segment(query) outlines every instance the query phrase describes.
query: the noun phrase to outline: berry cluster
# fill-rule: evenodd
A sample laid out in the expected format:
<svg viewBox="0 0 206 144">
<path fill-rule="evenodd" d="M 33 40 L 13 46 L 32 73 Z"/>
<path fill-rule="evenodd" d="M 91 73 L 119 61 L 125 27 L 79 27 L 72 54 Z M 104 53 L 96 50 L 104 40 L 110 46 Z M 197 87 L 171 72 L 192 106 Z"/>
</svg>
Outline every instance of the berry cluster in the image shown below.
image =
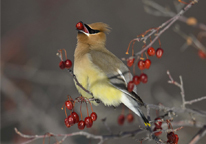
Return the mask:
<svg viewBox="0 0 206 144">
<path fill-rule="evenodd" d="M 81 103 L 84 102 L 86 103 L 87 112 L 87 116 L 84 120 L 84 122 L 82 116 L 81 108 L 82 104 L 80 107 L 81 120 L 79 120 L 79 115 L 75 112 L 74 111 L 75 101 L 70 97 L 69 96 L 67 102 L 66 100 L 64 105 L 65 107 L 65 113 L 66 117 L 64 121 L 66 126 L 69 128 L 70 127 L 77 123 L 78 124 L 78 128 L 81 130 L 82 130 L 86 127 L 85 126 L 88 128 L 91 128 L 93 124 L 93 122 L 97 120 L 97 114 L 94 112 L 93 111 L 91 103 L 84 98 L 83 97 L 77 98 L 79 103 L 79 99 L 81 99 Z M 87 104 L 87 102 L 89 102 L 91 107 L 92 112 L 89 117 L 89 114 Z M 67 118 L 66 108 L 70 110 L 73 110 L 73 112 L 71 112 L 71 113 Z"/>
<path fill-rule="evenodd" d="M 178 144 L 178 142 L 179 138 L 177 134 L 174 134 L 174 132 L 168 132 L 167 135 L 167 140 L 168 138 L 167 143 L 170 144 Z M 168 129 L 173 129 L 170 121 L 168 120 L 167 119 Z"/>
<path fill-rule="evenodd" d="M 63 49 L 58 51 L 60 52 L 60 56 L 61 62 L 60 60 L 59 67 L 62 69 L 66 69 L 64 68 L 70 69 L 72 66 L 72 61 L 68 59 L 67 58 L 67 54 L 65 49 Z M 65 56 L 66 60 L 64 61 L 63 62 L 62 51 L 63 50 L 65 51 Z"/>
<path fill-rule="evenodd" d="M 118 123 L 119 125 L 123 125 L 125 120 L 125 116 L 122 114 L 120 115 L 119 115 L 118 119 Z M 134 119 L 134 116 L 130 113 L 126 116 L 128 123 L 132 123 Z"/>
<path fill-rule="evenodd" d="M 135 84 L 136 85 L 140 84 L 140 82 L 145 83 L 147 83 L 148 79 L 147 75 L 145 73 L 141 73 L 140 76 L 135 75 L 133 78 L 133 80 L 129 82 L 127 88 L 129 92 L 132 92 Z M 139 60 L 137 65 L 140 70 L 149 69 L 151 65 L 151 61 L 147 56 L 147 59 L 145 60 L 141 60 L 144 58 L 140 58 L 140 60 Z M 149 56 L 154 56 L 156 53 L 156 57 L 158 58 L 161 58 L 163 54 L 163 49 L 161 48 L 159 48 L 155 51 L 156 50 L 152 47 L 150 47 L 147 51 L 146 57 L 148 53 Z M 132 59 L 128 59 L 127 62 L 127 64 L 130 68 L 134 63 L 135 59 L 133 57 Z"/>
<path fill-rule="evenodd" d="M 162 122 L 161 118 L 156 118 L 155 121 L 154 125 L 155 123 L 155 128 L 152 130 L 155 131 L 162 130 Z M 157 136 L 161 135 L 162 133 L 162 131 L 158 131 L 160 132 L 155 132 L 154 135 Z"/>
<path fill-rule="evenodd" d="M 124 109 L 125 108 L 123 105 L 122 110 L 121 116 L 120 114 L 118 118 L 118 123 L 119 125 L 123 125 L 125 120 Z M 128 123 L 132 123 L 134 121 L 134 117 L 132 113 L 131 114 L 131 109 L 129 113 L 130 114 L 127 114 L 126 118 L 128 122 Z"/>
<path fill-rule="evenodd" d="M 177 134 L 174 134 L 174 132 L 169 132 L 167 135 L 168 140 L 167 141 L 168 144 L 178 144 L 178 142 L 179 138 Z"/>
</svg>

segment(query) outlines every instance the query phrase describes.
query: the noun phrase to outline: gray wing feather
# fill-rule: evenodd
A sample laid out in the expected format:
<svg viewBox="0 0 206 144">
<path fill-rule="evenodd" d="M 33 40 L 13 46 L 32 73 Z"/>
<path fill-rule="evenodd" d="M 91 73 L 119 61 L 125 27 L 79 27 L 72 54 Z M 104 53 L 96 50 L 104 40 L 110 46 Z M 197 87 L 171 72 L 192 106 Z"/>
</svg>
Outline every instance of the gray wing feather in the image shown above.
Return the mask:
<svg viewBox="0 0 206 144">
<path fill-rule="evenodd" d="M 92 63 L 104 72 L 107 76 L 109 80 L 112 85 L 120 90 L 134 99 L 138 102 L 140 106 L 144 105 L 143 101 L 141 99 L 137 94 L 137 89 L 135 85 L 133 92 L 131 92 L 131 93 L 127 91 L 127 83 L 132 79 L 132 75 L 126 65 L 112 53 L 105 49 L 104 51 L 98 50 L 92 50 L 89 52 L 91 59 Z"/>
</svg>

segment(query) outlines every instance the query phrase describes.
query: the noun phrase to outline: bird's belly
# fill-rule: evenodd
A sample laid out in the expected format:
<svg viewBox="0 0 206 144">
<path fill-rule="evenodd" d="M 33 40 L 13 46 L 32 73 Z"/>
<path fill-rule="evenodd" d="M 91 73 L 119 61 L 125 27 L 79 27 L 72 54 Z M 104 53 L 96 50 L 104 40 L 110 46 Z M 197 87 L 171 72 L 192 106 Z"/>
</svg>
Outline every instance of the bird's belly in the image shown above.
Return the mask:
<svg viewBox="0 0 206 144">
<path fill-rule="evenodd" d="M 87 67 L 83 67 L 84 63 L 82 63 L 82 66 L 79 66 L 73 69 L 78 80 L 85 88 L 91 92 L 92 92 L 94 97 L 100 99 L 104 104 L 109 106 L 111 105 L 116 106 L 120 104 L 121 102 L 121 100 L 122 92 L 110 84 L 108 79 L 105 74 L 101 72 L 102 71 L 90 65 L 88 65 L 89 63 L 85 64 L 87 65 Z M 77 88 L 80 93 L 85 97 L 91 97 L 91 95 L 90 95 L 83 90 L 78 86 L 76 85 Z"/>
</svg>

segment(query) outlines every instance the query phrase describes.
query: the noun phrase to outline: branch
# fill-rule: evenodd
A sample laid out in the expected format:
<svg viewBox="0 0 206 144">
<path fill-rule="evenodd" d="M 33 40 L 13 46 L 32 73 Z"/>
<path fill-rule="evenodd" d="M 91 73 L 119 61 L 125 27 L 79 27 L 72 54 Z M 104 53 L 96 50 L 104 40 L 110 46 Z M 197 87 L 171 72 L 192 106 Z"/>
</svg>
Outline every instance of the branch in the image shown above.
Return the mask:
<svg viewBox="0 0 206 144">
<path fill-rule="evenodd" d="M 192 139 L 189 144 L 196 144 L 201 138 L 205 136 L 206 132 L 206 125 L 204 125 Z"/>
<path fill-rule="evenodd" d="M 194 0 L 192 1 L 187 5 L 177 14 L 167 21 L 163 23 L 158 27 L 156 28 L 152 28 L 146 32 L 150 31 L 148 32 L 150 32 L 146 37 L 143 33 L 142 36 L 144 37 L 140 38 L 136 38 L 131 41 L 136 41 L 138 42 L 143 41 L 146 45 L 146 40 L 151 36 L 156 33 L 155 38 L 146 46 L 140 51 L 135 54 L 135 55 L 130 57 L 130 58 L 134 58 L 133 57 L 141 54 L 149 48 L 160 36 L 162 34 L 174 23 L 189 9 L 196 3 L 200 0 Z M 159 31 L 161 28 L 162 30 L 159 33 Z"/>
<path fill-rule="evenodd" d="M 202 100 L 206 99 L 206 96 L 204 96 L 200 98 L 195 99 L 190 101 L 186 101 L 185 98 L 185 94 L 183 84 L 182 76 L 180 76 L 180 83 L 177 82 L 173 80 L 173 79 L 169 71 L 167 71 L 167 73 L 170 79 L 168 82 L 168 83 L 173 84 L 180 88 L 181 92 L 182 100 L 182 108 L 185 109 L 185 105 L 188 104 L 192 104 L 196 102 L 202 101 Z"/>
<path fill-rule="evenodd" d="M 150 14 L 157 16 L 172 17 L 173 17 L 177 14 L 176 13 L 169 10 L 162 6 L 151 0 L 143 0 L 142 2 L 146 5 L 145 7 L 145 11 Z M 189 19 L 191 19 L 184 16 L 180 16 L 178 20 L 188 24 L 188 25 L 193 26 L 193 27 L 198 28 L 204 31 L 206 31 L 206 25 L 202 23 L 198 23 L 196 20 L 194 23 L 189 24 Z M 179 9 L 178 7 L 181 5 L 175 5 L 176 9 L 180 10 Z M 150 9 L 152 8 L 156 10 L 154 10 Z"/>
</svg>

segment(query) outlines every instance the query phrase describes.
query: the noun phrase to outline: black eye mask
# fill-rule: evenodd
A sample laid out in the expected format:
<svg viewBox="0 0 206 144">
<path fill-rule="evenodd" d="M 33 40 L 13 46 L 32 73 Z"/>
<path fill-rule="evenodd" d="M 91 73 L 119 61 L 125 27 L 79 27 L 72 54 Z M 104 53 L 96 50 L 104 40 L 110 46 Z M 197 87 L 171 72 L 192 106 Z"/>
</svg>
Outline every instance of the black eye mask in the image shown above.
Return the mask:
<svg viewBox="0 0 206 144">
<path fill-rule="evenodd" d="M 88 25 L 84 24 L 87 29 L 88 29 L 90 35 L 91 34 L 95 34 L 101 32 L 99 30 L 95 30 L 90 28 Z"/>
</svg>

